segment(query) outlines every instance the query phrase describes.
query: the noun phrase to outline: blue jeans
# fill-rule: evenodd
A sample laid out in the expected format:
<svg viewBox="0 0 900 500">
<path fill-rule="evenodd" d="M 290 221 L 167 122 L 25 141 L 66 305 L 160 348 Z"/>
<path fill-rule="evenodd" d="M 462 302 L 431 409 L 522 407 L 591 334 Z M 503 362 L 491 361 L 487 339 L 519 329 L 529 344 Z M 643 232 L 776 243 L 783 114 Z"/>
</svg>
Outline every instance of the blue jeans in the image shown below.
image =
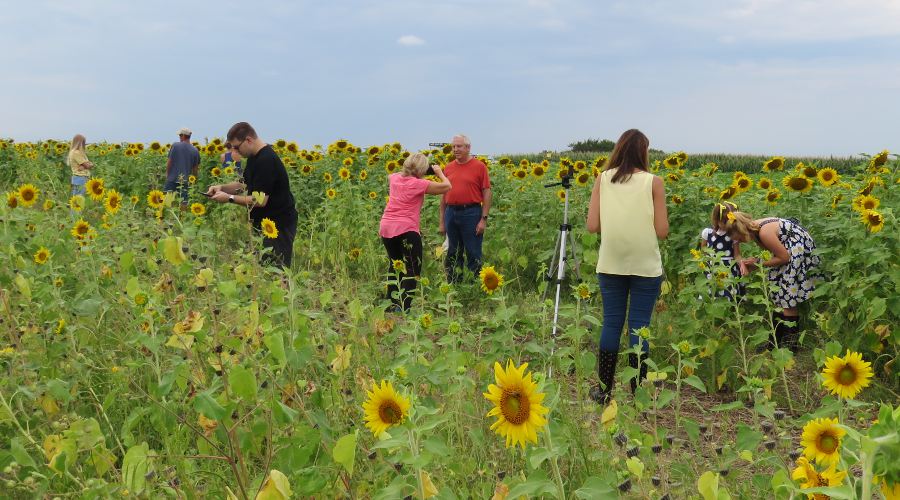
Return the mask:
<svg viewBox="0 0 900 500">
<path fill-rule="evenodd" d="M 626 320 L 626 310 L 628 318 L 629 345 L 633 347 L 640 343 L 643 352 L 649 352 L 649 344 L 641 341 L 640 337 L 633 332 L 638 329 L 649 326 L 652 312 L 659 294 L 663 276 L 655 277 L 643 277 L 639 276 L 606 274 L 600 273 L 598 277 L 602 299 L 603 311 L 603 321 L 600 339 L 600 351 L 618 352 L 622 330 Z"/>
<path fill-rule="evenodd" d="M 86 193 L 86 184 L 89 178 L 85 176 L 80 176 L 73 175 L 71 178 L 72 191 L 72 195 L 80 195 L 84 196 Z"/>
<path fill-rule="evenodd" d="M 444 220 L 448 242 L 448 249 L 445 261 L 445 268 L 449 282 L 456 283 L 460 281 L 463 262 L 463 253 L 465 253 L 465 265 L 475 275 L 480 274 L 482 263 L 482 249 L 483 235 L 475 235 L 475 229 L 481 218 L 482 208 L 479 204 L 464 208 L 449 206 L 445 208 Z"/>
<path fill-rule="evenodd" d="M 183 181 L 179 179 L 171 181 L 166 181 L 164 188 L 164 192 L 169 192 L 176 191 L 180 195 L 182 203 L 188 203 L 188 191 L 189 185 L 186 179 Z"/>
</svg>

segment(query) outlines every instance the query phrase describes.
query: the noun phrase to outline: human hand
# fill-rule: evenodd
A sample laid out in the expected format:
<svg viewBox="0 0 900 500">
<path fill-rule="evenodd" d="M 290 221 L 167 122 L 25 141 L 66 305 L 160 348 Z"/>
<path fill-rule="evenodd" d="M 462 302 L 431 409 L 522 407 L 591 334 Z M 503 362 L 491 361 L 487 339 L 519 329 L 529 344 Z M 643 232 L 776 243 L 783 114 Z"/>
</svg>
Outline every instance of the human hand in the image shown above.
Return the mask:
<svg viewBox="0 0 900 500">
<path fill-rule="evenodd" d="M 224 191 L 220 190 L 216 190 L 210 197 L 211 200 L 221 203 L 225 203 L 228 202 L 230 195 Z"/>
<path fill-rule="evenodd" d="M 475 229 L 475 233 L 477 236 L 481 236 L 484 232 L 486 228 L 486 219 L 482 218 L 477 224 Z"/>
<path fill-rule="evenodd" d="M 210 185 L 206 193 L 206 195 L 211 197 L 217 193 L 218 192 L 222 191 L 222 186 L 220 185 Z"/>
<path fill-rule="evenodd" d="M 433 164 L 435 165 L 431 165 L 431 168 L 434 173 L 434 175 L 440 178 L 443 177 L 443 173 L 441 168 L 439 165 Z"/>
</svg>

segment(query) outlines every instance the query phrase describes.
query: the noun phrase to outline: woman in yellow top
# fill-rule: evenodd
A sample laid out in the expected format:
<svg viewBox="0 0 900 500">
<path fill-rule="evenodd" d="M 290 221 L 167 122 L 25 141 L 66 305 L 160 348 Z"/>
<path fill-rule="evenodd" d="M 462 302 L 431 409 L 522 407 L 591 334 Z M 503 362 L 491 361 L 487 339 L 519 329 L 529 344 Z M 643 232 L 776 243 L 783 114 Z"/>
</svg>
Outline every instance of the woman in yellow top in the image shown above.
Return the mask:
<svg viewBox="0 0 900 500">
<path fill-rule="evenodd" d="M 604 170 L 597 178 L 593 187 L 587 218 L 587 230 L 592 233 L 600 232 L 600 247 L 597 271 L 603 305 L 603 322 L 600 340 L 598 373 L 601 385 L 591 389 L 591 397 L 603 405 L 609 400 L 613 385 L 620 340 L 627 313 L 630 346 L 641 345 L 642 354 L 640 358 L 633 354 L 628 355 L 630 365 L 639 370 L 638 380 L 631 380 L 632 392 L 646 375 L 646 365 L 644 361 L 649 354 L 649 345 L 636 334 L 636 330 L 648 326 L 661 286 L 663 272 L 658 240 L 666 238 L 669 230 L 664 186 L 661 178 L 649 173 L 649 140 L 641 131 L 632 129 L 623 133 L 617 142 Z"/>
<path fill-rule="evenodd" d="M 84 136 L 80 134 L 76 134 L 73 139 L 70 148 L 67 159 L 67 163 L 71 170 L 72 195 L 78 194 L 85 195 L 85 185 L 90 175 L 90 170 L 94 167 L 93 163 L 88 160 L 85 150 L 86 140 Z"/>
</svg>

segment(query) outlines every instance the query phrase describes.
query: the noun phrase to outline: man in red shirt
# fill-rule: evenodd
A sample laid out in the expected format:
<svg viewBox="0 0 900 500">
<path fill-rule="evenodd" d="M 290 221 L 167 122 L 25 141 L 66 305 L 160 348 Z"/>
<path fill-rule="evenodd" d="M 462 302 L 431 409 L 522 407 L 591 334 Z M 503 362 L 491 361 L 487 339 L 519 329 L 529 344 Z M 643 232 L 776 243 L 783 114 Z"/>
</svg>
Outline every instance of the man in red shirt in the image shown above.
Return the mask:
<svg viewBox="0 0 900 500">
<path fill-rule="evenodd" d="M 453 136 L 451 143 L 455 159 L 446 165 L 444 172 L 452 185 L 452 189 L 441 197 L 439 220 L 439 230 L 442 234 L 446 233 L 449 245 L 445 262 L 448 281 L 452 283 L 460 282 L 464 253 L 466 267 L 475 275 L 479 275 L 482 264 L 482 244 L 492 198 L 490 181 L 486 165 L 470 155 L 471 145 L 470 140 L 464 134 Z"/>
</svg>

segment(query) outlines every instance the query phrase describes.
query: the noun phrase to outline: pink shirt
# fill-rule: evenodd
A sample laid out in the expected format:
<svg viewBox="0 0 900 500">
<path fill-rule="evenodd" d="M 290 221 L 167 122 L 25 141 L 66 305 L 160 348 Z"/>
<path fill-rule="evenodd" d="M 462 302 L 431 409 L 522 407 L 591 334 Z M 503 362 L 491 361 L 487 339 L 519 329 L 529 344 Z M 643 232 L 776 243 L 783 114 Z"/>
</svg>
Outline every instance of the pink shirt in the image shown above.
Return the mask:
<svg viewBox="0 0 900 500">
<path fill-rule="evenodd" d="M 380 225 L 380 237 L 392 238 L 410 231 L 420 233 L 420 212 L 423 204 L 425 193 L 430 181 L 412 176 L 405 176 L 400 173 L 394 173 L 389 176 L 389 199 L 384 211 Z"/>
</svg>

